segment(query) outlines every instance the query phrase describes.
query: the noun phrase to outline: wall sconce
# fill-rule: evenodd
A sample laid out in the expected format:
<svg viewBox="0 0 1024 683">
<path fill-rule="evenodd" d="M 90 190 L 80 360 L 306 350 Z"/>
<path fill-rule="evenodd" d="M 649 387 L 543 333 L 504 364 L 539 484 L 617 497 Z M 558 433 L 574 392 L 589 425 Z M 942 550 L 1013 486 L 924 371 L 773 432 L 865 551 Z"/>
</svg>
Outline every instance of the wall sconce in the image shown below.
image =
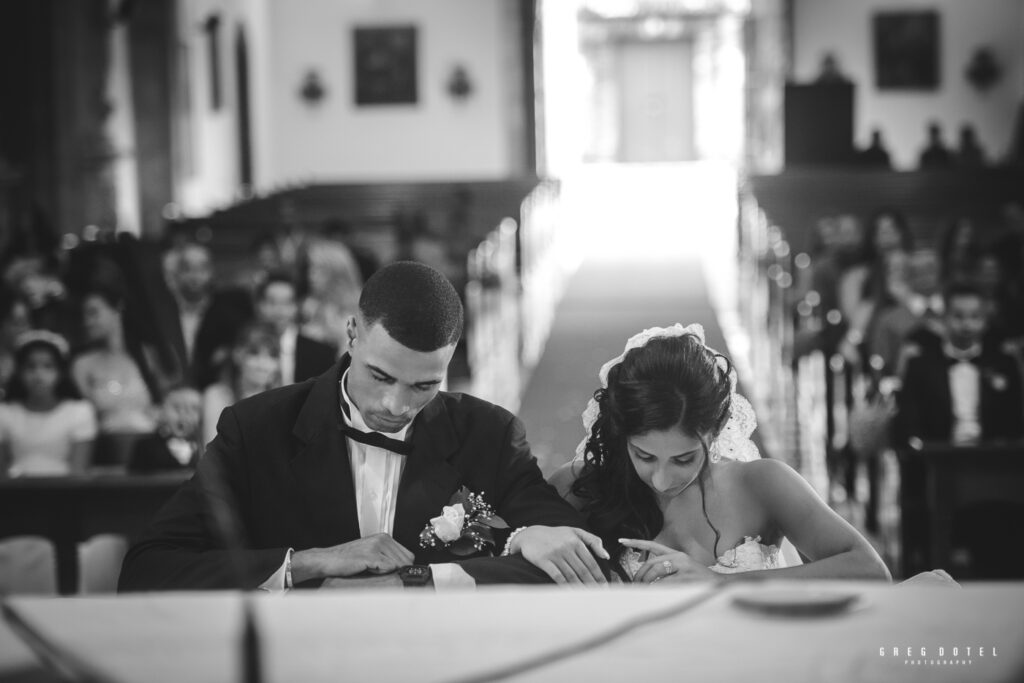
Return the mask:
<svg viewBox="0 0 1024 683">
<path fill-rule="evenodd" d="M 453 69 L 448 79 L 447 85 L 447 89 L 450 96 L 457 101 L 462 102 L 469 98 L 472 94 L 474 87 L 467 71 L 463 65 L 456 65 Z"/>
<path fill-rule="evenodd" d="M 986 91 L 1000 81 L 1002 76 L 1002 68 L 991 49 L 986 47 L 979 47 L 974 52 L 965 71 L 966 80 L 976 89 L 980 91 Z"/>
<path fill-rule="evenodd" d="M 326 95 L 326 90 L 318 73 L 315 69 L 309 69 L 306 74 L 299 91 L 300 96 L 305 103 L 311 106 L 315 106 L 319 104 Z"/>
</svg>

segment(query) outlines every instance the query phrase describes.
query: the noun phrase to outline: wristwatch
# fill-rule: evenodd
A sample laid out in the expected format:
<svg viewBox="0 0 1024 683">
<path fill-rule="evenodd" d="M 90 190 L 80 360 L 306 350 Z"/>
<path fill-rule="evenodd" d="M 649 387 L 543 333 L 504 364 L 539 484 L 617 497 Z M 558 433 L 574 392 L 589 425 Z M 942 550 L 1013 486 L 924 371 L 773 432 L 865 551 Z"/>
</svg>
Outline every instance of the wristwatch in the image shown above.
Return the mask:
<svg viewBox="0 0 1024 683">
<path fill-rule="evenodd" d="M 432 580 L 432 573 L 429 565 L 410 565 L 398 569 L 398 575 L 402 582 L 404 587 L 421 587 L 429 585 Z"/>
</svg>

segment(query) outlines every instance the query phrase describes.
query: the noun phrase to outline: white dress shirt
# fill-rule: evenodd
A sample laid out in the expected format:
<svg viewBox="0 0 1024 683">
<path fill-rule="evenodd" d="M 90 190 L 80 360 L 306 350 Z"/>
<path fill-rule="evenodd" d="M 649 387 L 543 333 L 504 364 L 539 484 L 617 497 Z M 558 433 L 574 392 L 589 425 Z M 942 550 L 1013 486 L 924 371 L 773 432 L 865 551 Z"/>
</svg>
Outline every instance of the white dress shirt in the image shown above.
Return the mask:
<svg viewBox="0 0 1024 683">
<path fill-rule="evenodd" d="M 379 447 L 368 445 L 350 438 L 346 438 L 356 500 L 361 538 L 380 533 L 392 534 L 399 485 L 407 457 Z M 340 387 L 342 416 L 347 425 L 364 432 L 371 432 L 361 414 L 349 397 L 346 389 L 348 369 L 341 378 Z M 401 441 L 405 441 L 409 425 L 398 432 L 383 435 Z"/>
<path fill-rule="evenodd" d="M 282 386 L 291 384 L 295 382 L 296 348 L 297 344 L 298 328 L 294 326 L 289 326 L 280 337 L 279 344 L 280 377 Z"/>
<path fill-rule="evenodd" d="M 980 397 L 981 375 L 977 363 L 971 362 L 980 355 L 981 349 L 980 344 L 965 350 L 956 349 L 947 343 L 944 349 L 947 356 L 956 361 L 950 367 L 948 372 L 953 418 L 952 438 L 954 443 L 972 443 L 980 439 L 982 431 L 980 421 Z"/>
</svg>

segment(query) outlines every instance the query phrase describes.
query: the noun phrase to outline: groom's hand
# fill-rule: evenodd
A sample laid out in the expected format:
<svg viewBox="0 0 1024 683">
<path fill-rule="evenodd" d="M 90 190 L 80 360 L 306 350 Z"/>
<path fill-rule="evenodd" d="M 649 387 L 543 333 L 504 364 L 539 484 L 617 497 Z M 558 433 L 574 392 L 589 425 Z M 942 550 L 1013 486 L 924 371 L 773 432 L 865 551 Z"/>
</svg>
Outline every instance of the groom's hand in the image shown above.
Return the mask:
<svg viewBox="0 0 1024 683">
<path fill-rule="evenodd" d="M 368 572 L 372 574 L 386 574 L 413 563 L 414 554 L 396 541 L 389 534 L 381 533 L 328 548 L 315 548 L 295 552 L 292 557 L 292 572 L 293 582 L 297 584 L 310 579 L 330 577 L 346 577 Z"/>
<path fill-rule="evenodd" d="M 510 547 L 511 554 L 520 553 L 527 560 L 550 576 L 558 584 L 603 584 L 607 582 L 593 555 L 609 560 L 600 538 L 581 529 L 570 527 L 531 526 L 517 533 Z"/>
</svg>

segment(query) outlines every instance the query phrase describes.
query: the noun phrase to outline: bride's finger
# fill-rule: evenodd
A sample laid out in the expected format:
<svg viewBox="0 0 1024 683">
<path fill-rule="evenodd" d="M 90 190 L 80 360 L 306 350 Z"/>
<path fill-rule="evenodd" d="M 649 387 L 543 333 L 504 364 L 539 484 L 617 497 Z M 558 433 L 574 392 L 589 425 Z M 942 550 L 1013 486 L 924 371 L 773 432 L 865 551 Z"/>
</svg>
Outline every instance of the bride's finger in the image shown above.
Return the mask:
<svg viewBox="0 0 1024 683">
<path fill-rule="evenodd" d="M 645 550 L 658 555 L 669 554 L 680 552 L 662 544 L 652 541 L 637 539 L 629 539 L 623 538 L 617 540 L 624 546 L 640 550 Z"/>
<path fill-rule="evenodd" d="M 647 561 L 638 571 L 634 578 L 634 582 L 639 582 L 650 583 L 678 572 L 678 568 L 670 560 L 665 557 L 654 557 Z"/>
</svg>

